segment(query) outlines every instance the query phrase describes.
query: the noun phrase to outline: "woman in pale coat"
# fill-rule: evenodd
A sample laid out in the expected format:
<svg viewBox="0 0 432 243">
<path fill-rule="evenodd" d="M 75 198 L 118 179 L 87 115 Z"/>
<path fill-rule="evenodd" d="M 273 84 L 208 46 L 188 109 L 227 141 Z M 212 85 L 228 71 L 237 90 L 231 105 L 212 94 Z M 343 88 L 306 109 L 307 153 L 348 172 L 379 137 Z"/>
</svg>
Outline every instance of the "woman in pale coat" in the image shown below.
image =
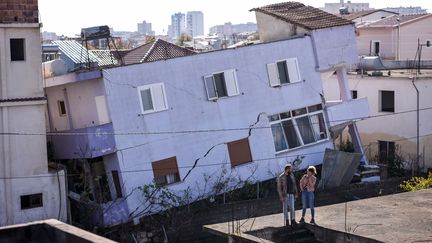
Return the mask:
<svg viewBox="0 0 432 243">
<path fill-rule="evenodd" d="M 315 217 L 314 204 L 314 193 L 316 181 L 317 180 L 316 175 L 316 168 L 313 166 L 309 166 L 307 170 L 307 174 L 306 174 L 301 178 L 300 183 L 300 188 L 302 196 L 302 217 L 300 221 L 300 223 L 304 223 L 305 221 L 304 217 L 305 217 L 307 207 L 309 206 L 311 213 L 311 219 L 310 223 L 315 225 L 314 215 Z"/>
</svg>

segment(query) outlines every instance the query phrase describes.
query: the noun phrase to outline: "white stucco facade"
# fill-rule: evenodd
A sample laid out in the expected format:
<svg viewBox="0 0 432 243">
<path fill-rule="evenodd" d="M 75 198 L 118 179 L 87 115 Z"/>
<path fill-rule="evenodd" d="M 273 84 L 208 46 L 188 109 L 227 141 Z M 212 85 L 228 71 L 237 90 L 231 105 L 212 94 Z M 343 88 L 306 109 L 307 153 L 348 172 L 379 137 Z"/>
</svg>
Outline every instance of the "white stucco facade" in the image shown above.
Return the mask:
<svg viewBox="0 0 432 243">
<path fill-rule="evenodd" d="M 0 64 L 0 131 L 2 135 L 0 139 L 0 202 L 2 206 L 0 210 L 0 226 L 50 218 L 56 218 L 65 221 L 66 217 L 65 179 L 64 172 L 55 173 L 48 170 L 45 128 L 45 102 L 42 82 L 41 65 L 40 29 L 38 23 L 13 23 L 9 24 L 0 24 L 0 51 L 1 55 Z M 11 39 L 23 39 L 24 60 L 11 60 Z M 42 193 L 42 202 L 37 207 L 23 208 L 23 196 Z"/>
<path fill-rule="evenodd" d="M 127 210 L 125 217 L 130 213 L 134 216 L 147 205 L 139 188 L 152 183 L 157 179 L 157 163 L 175 157 L 178 180 L 165 186 L 179 193 L 190 188 L 193 200 L 199 195 L 212 193 L 211 183 L 223 175 L 255 181 L 261 181 L 273 178 L 280 172 L 285 164 L 301 158 L 302 163 L 295 169 L 304 169 L 309 165 L 321 164 L 326 148 L 333 149 L 332 126 L 345 126 L 360 118 L 351 111 L 358 108 L 360 116 L 368 116 L 367 101 L 352 101 L 347 99 L 342 102 L 329 104 L 324 96 L 321 76 L 322 72 L 345 72 L 345 67 L 357 62 L 357 56 L 353 24 L 305 32 L 299 27 L 293 32 L 294 25 L 257 13 L 258 27 L 263 34 L 268 28 L 267 38 L 263 43 L 239 48 L 216 51 L 152 62 L 104 69 L 100 78 L 81 79 L 79 75 L 68 75 L 47 80 L 48 86 L 47 91 L 50 110 L 55 110 L 56 99 L 60 99 L 66 87 L 69 93 L 69 108 L 73 118 L 76 113 L 97 114 L 93 101 L 95 96 L 105 95 L 107 113 L 113 130 L 104 136 L 114 136 L 115 150 L 102 156 L 113 200 L 118 194 L 113 174 L 117 171 L 122 195 L 128 195 L 125 201 Z M 322 124 L 316 116 L 314 122 L 320 133 L 312 142 L 306 142 L 299 130 L 293 132 L 302 137 L 300 146 L 279 147 L 273 125 L 282 120 L 295 119 L 294 111 L 303 112 L 307 110 L 307 120 L 312 121 L 309 116 L 322 114 Z M 251 160 L 239 165 L 235 164 L 229 148 L 231 142 L 247 139 Z M 49 127 L 69 130 L 62 119 L 53 118 Z M 216 75 L 222 74 L 226 94 L 218 96 L 222 88 L 216 82 Z M 282 64 L 286 66 L 290 81 L 282 83 Z M 346 89 L 341 94 L 350 89 L 342 74 L 340 82 Z M 75 129 L 86 127 L 89 123 L 81 122 Z M 329 113 L 333 119 L 347 122 L 343 124 L 329 120 Z M 71 102 L 84 95 L 80 99 L 86 102 Z M 279 118 L 273 121 L 270 117 L 275 115 Z M 82 115 L 89 119 L 95 115 Z M 211 178 L 207 186 L 205 178 Z M 285 137 L 290 137 L 289 132 L 285 132 Z M 208 86 L 209 81 L 214 85 Z"/>
</svg>

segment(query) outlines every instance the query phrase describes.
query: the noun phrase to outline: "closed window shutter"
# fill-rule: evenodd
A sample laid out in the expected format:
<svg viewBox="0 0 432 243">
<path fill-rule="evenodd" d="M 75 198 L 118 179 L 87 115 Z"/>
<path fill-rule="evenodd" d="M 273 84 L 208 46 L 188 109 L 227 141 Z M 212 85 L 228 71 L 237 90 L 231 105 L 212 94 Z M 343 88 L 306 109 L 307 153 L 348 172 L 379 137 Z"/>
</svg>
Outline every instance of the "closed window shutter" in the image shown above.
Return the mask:
<svg viewBox="0 0 432 243">
<path fill-rule="evenodd" d="M 166 103 L 164 85 L 162 84 L 158 84 L 151 87 L 152 98 L 153 96 L 154 109 L 155 111 L 159 111 L 167 109 L 167 105 Z"/>
<path fill-rule="evenodd" d="M 271 87 L 280 86 L 280 80 L 279 80 L 277 64 L 275 63 L 269 63 L 271 64 L 267 64 L 267 69 L 268 73 L 269 81 Z"/>
<path fill-rule="evenodd" d="M 207 96 L 209 100 L 213 100 L 218 98 L 217 96 L 216 89 L 214 84 L 214 80 L 213 75 L 208 75 L 210 76 L 205 76 L 204 79 L 206 90 Z"/>
<path fill-rule="evenodd" d="M 246 163 L 251 162 L 252 162 L 252 156 L 251 152 L 248 138 L 247 138 L 227 143 L 227 145 L 232 167 Z"/>
<path fill-rule="evenodd" d="M 286 60 L 290 83 L 299 82 L 301 81 L 301 77 L 300 75 L 298 63 L 297 58 L 291 58 Z"/>
<path fill-rule="evenodd" d="M 230 70 L 228 70 L 224 72 L 225 84 L 226 85 L 227 95 L 230 96 L 239 95 L 239 91 L 236 77 L 236 73 L 234 69 Z"/>
<path fill-rule="evenodd" d="M 169 158 L 153 162 L 152 163 L 152 167 L 155 180 L 156 184 L 168 184 L 180 181 L 180 177 L 177 162 L 176 157 L 173 157 Z"/>
</svg>

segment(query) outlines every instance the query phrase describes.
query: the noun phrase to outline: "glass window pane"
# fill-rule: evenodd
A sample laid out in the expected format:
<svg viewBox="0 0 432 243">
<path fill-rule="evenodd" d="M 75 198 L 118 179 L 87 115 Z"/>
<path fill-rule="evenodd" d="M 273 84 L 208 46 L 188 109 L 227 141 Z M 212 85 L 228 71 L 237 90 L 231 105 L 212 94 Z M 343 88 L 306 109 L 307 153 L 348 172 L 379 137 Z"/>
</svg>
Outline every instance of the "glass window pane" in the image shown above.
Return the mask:
<svg viewBox="0 0 432 243">
<path fill-rule="evenodd" d="M 151 93 L 150 89 L 143 89 L 145 90 L 141 90 L 141 97 L 144 111 L 153 110 L 153 105 L 152 100 Z"/>
<path fill-rule="evenodd" d="M 269 120 L 270 122 L 279 120 L 279 114 L 274 115 L 270 116 L 269 115 Z"/>
<path fill-rule="evenodd" d="M 304 116 L 306 117 L 297 118 L 296 120 L 298 128 L 302 137 L 303 143 L 305 144 L 309 144 L 315 142 L 315 139 L 314 134 L 312 130 L 311 124 L 309 118 L 310 117 Z"/>
<path fill-rule="evenodd" d="M 285 150 L 288 148 L 284 136 L 282 127 L 280 123 L 276 124 L 271 125 L 272 133 L 276 151 L 280 151 Z"/>
<path fill-rule="evenodd" d="M 291 116 L 290 112 L 286 112 L 284 113 L 280 113 L 281 120 L 282 119 L 284 119 L 292 117 Z"/>
<path fill-rule="evenodd" d="M 227 94 L 225 82 L 224 73 L 217 73 L 219 74 L 214 74 L 214 79 L 218 97 L 222 97 L 227 96 Z"/>
<path fill-rule="evenodd" d="M 307 112 L 306 108 L 300 108 L 302 109 L 293 110 L 292 113 L 293 116 L 297 116 L 302 115 L 307 113 Z"/>
<path fill-rule="evenodd" d="M 308 108 L 308 112 L 312 112 L 320 110 L 322 110 L 322 105 L 320 104 L 316 105 L 310 106 Z"/>
<path fill-rule="evenodd" d="M 327 134 L 324 121 L 323 114 L 321 113 L 319 114 L 318 114 L 310 116 L 310 120 L 312 124 L 312 126 L 315 136 L 316 140 L 320 140 L 325 139 L 327 138 Z"/>
<path fill-rule="evenodd" d="M 287 68 L 286 61 L 281 61 L 283 62 L 277 62 L 277 63 L 279 78 L 281 84 L 285 83 L 289 83 L 289 78 Z"/>
<path fill-rule="evenodd" d="M 298 147 L 301 145 L 296 133 L 292 120 L 287 120 L 289 121 L 285 121 L 282 123 L 284 130 L 286 138 L 287 139 L 289 148 L 293 148 Z"/>
<path fill-rule="evenodd" d="M 214 81 L 213 76 L 210 76 L 205 78 L 205 83 L 208 94 L 208 98 L 211 99 L 217 97 L 216 90 L 214 85 Z"/>
<path fill-rule="evenodd" d="M 381 111 L 386 112 L 393 112 L 395 111 L 394 106 L 394 91 L 381 91 Z"/>
</svg>

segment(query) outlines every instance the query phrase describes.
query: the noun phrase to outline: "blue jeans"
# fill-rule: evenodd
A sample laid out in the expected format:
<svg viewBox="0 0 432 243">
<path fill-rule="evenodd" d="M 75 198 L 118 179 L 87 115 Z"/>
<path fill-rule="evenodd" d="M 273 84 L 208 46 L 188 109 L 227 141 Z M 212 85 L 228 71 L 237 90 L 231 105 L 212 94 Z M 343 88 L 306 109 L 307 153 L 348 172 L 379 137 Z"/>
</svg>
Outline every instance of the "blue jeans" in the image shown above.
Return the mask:
<svg viewBox="0 0 432 243">
<path fill-rule="evenodd" d="M 294 194 L 287 194 L 287 195 L 283 204 L 283 209 L 284 219 L 285 221 L 289 219 L 290 221 L 295 220 L 295 210 L 294 206 L 295 196 Z M 290 217 L 288 217 L 288 212 L 290 213 Z"/>
<path fill-rule="evenodd" d="M 304 191 L 302 193 L 302 217 L 304 217 L 305 216 L 307 207 L 309 207 L 311 212 L 311 217 L 314 218 L 314 192 L 310 192 Z"/>
</svg>

